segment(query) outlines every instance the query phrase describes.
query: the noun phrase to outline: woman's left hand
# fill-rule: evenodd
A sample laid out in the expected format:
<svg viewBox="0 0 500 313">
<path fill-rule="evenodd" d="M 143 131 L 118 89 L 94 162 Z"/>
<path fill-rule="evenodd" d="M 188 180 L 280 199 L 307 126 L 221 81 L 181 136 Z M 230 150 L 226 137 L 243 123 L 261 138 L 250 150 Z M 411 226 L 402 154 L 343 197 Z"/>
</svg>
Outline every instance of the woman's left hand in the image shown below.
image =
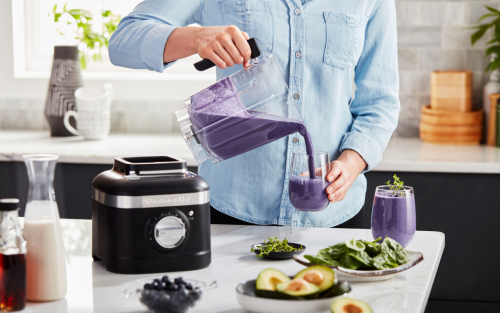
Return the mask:
<svg viewBox="0 0 500 313">
<path fill-rule="evenodd" d="M 330 163 L 330 170 L 326 177 L 327 181 L 331 183 L 326 190 L 330 202 L 333 203 L 344 199 L 349 188 L 360 173 L 366 168 L 367 164 L 359 154 L 352 150 L 344 150 L 338 159 Z"/>
</svg>

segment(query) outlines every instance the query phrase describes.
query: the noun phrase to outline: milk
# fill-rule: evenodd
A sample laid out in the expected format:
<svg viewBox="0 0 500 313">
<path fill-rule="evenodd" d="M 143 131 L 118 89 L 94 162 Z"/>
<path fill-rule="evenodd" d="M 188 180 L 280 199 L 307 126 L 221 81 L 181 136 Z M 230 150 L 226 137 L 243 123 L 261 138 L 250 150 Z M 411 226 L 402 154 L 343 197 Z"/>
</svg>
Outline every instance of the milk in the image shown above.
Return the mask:
<svg viewBox="0 0 500 313">
<path fill-rule="evenodd" d="M 66 272 L 64 250 L 62 235 L 56 201 L 32 201 L 27 204 L 26 212 L 33 212 L 34 214 L 26 215 L 24 226 L 24 236 L 27 243 L 27 301 L 49 301 L 58 300 L 64 298 L 66 294 Z"/>
</svg>

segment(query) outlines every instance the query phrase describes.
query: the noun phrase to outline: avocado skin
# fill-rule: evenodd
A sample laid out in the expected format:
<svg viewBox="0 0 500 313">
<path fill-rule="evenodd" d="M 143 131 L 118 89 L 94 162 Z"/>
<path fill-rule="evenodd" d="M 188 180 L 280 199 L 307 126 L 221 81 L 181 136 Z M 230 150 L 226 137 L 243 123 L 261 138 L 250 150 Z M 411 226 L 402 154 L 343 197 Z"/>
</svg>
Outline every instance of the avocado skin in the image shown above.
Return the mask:
<svg viewBox="0 0 500 313">
<path fill-rule="evenodd" d="M 320 293 L 319 298 L 329 298 L 334 297 L 350 292 L 351 289 L 347 281 L 345 281 L 332 287 Z"/>
</svg>

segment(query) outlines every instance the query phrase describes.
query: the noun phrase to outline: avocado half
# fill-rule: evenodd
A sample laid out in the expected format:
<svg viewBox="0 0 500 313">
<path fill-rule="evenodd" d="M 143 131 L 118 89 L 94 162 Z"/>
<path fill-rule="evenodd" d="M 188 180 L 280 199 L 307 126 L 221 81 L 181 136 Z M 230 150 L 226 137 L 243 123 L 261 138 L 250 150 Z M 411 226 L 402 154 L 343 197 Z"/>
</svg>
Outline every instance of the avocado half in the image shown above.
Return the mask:
<svg viewBox="0 0 500 313">
<path fill-rule="evenodd" d="M 295 279 L 288 281 L 290 282 L 281 283 L 277 285 L 277 291 L 285 294 L 298 297 L 303 296 L 307 296 L 317 294 L 319 290 L 319 286 L 312 284 L 301 278 L 293 278 Z"/>
<path fill-rule="evenodd" d="M 276 269 L 269 268 L 262 271 L 259 275 L 256 281 L 256 290 L 262 290 L 277 291 L 277 285 L 283 283 L 288 283 L 291 279 L 282 272 Z"/>
<path fill-rule="evenodd" d="M 301 271 L 296 275 L 295 275 L 294 279 L 300 278 L 305 280 L 310 283 L 319 286 L 319 293 L 330 288 L 334 285 L 336 281 L 335 272 L 331 269 L 327 267 L 323 266 L 311 266 Z"/>
<path fill-rule="evenodd" d="M 366 302 L 359 300 L 345 297 L 341 297 L 334 300 L 331 305 L 331 312 L 334 313 L 355 312 L 358 313 L 373 313 L 371 308 Z"/>
</svg>

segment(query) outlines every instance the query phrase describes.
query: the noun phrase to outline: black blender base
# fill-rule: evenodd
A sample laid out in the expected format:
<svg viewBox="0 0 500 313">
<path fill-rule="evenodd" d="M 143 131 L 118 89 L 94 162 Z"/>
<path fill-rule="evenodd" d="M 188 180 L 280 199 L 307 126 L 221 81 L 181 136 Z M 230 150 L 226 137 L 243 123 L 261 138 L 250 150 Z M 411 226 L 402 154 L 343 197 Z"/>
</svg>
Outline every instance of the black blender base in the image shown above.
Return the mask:
<svg viewBox="0 0 500 313">
<path fill-rule="evenodd" d="M 107 271 L 122 274 L 145 274 L 169 272 L 186 271 L 202 269 L 208 267 L 211 262 L 211 252 L 209 251 L 197 253 L 196 255 L 182 255 L 169 257 L 145 259 L 140 260 L 108 258 L 107 260 L 103 260 Z"/>
</svg>

